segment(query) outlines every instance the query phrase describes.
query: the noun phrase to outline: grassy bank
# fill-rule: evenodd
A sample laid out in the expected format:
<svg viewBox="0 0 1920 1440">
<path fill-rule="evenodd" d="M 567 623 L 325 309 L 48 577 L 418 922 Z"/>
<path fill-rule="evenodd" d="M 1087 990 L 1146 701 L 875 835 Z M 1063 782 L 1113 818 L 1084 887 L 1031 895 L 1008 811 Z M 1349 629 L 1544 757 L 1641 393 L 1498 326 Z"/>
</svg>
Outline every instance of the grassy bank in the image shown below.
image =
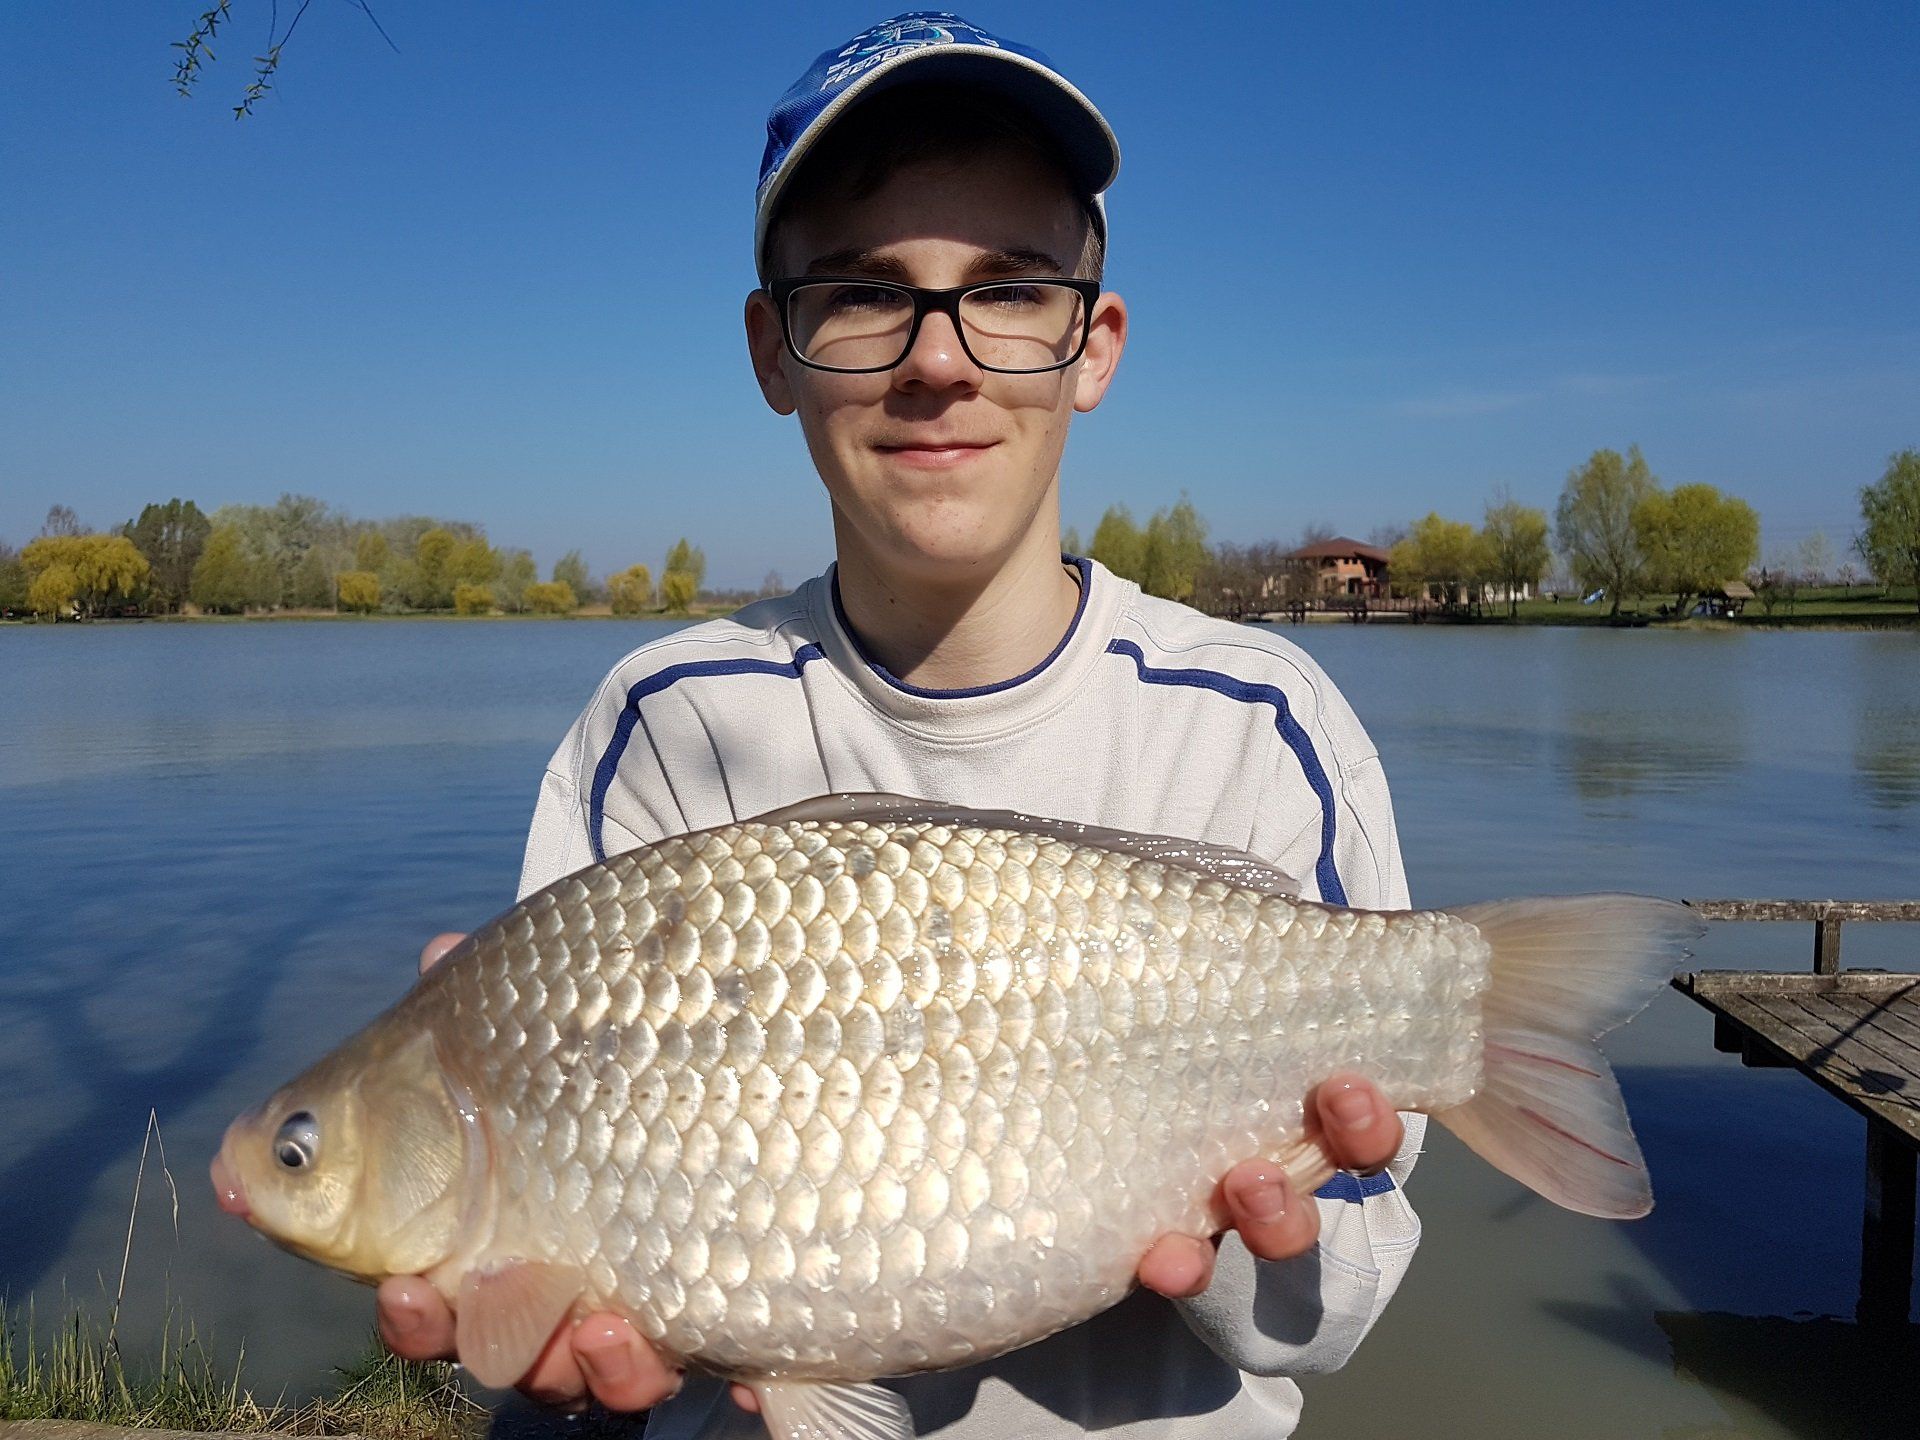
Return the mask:
<svg viewBox="0 0 1920 1440">
<path fill-rule="evenodd" d="M 128 1356 L 123 1339 L 74 1311 L 48 1336 L 37 1335 L 33 1312 L 9 1309 L 0 1325 L 0 1420 L 64 1420 L 165 1429 L 326 1436 L 356 1434 L 372 1440 L 475 1440 L 484 1430 L 489 1414 L 461 1389 L 452 1365 L 411 1363 L 395 1358 L 374 1340 L 358 1363 L 341 1371 L 323 1395 L 296 1407 L 257 1398 L 244 1383 L 242 1358 L 231 1372 L 217 1367 L 190 1324 L 171 1316 L 148 1353 Z"/>
<path fill-rule="evenodd" d="M 382 624 L 420 621 L 454 623 L 544 623 L 583 620 L 629 620 L 689 622 L 731 615 L 740 607 L 730 604 L 696 605 L 682 614 L 655 610 L 638 615 L 614 615 L 607 605 L 586 607 L 565 615 L 525 613 L 511 614 L 460 615 L 450 611 L 379 612 L 367 614 L 318 610 L 282 610 L 265 613 L 232 615 L 202 613 L 100 617 L 83 622 L 70 620 L 58 622 L 65 627 L 76 624 L 137 625 L 145 624 L 240 625 L 293 622 L 318 623 Z M 0 625 L 23 626 L 54 623 L 25 616 L 0 616 Z"/>
<path fill-rule="evenodd" d="M 1804 588 L 1790 603 L 1783 599 L 1770 612 L 1756 600 L 1747 603 L 1742 614 L 1729 620 L 1676 619 L 1659 613 L 1663 606 L 1671 608 L 1677 597 L 1671 594 L 1648 595 L 1622 605 L 1621 617 L 1629 621 L 1703 628 L 1920 628 L 1920 613 L 1911 588 L 1835 587 Z M 1521 601 L 1516 615 L 1509 616 L 1506 606 L 1489 606 L 1485 614 L 1458 623 L 1477 623 L 1586 626 L 1615 624 L 1605 603 L 1585 605 L 1574 599 Z"/>
</svg>

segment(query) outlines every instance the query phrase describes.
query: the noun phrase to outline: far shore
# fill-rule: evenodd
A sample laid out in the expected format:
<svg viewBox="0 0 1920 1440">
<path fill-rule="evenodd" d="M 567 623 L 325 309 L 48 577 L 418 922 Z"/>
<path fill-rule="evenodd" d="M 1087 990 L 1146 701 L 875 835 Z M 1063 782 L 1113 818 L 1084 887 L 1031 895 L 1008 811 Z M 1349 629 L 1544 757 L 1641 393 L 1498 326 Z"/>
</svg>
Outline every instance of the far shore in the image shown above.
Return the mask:
<svg viewBox="0 0 1920 1440">
<path fill-rule="evenodd" d="M 1585 604 L 1575 598 L 1525 600 L 1512 615 L 1504 603 L 1467 608 L 1433 608 L 1417 613 L 1387 607 L 1355 613 L 1340 601 L 1336 608 L 1307 610 L 1303 615 L 1283 609 L 1239 617 L 1245 622 L 1280 628 L 1341 624 L 1522 627 L 1526 626 L 1648 629 L 1674 631 L 1815 630 L 1920 630 L 1920 612 L 1911 596 L 1899 590 L 1848 590 L 1836 586 L 1808 589 L 1791 604 L 1781 601 L 1770 614 L 1756 601 L 1748 602 L 1742 614 L 1731 617 L 1674 616 L 1660 611 L 1676 597 L 1647 595 L 1625 605 L 1616 618 L 1603 603 Z M 710 602 L 676 613 L 653 609 L 639 614 L 615 614 L 604 601 L 562 614 L 526 612 L 464 615 L 451 611 L 340 612 L 328 609 L 289 609 L 233 615 L 200 613 L 106 616 L 58 624 L 253 624 L 279 622 L 387 623 L 424 621 L 437 623 L 606 621 L 692 622 L 732 615 L 746 602 Z M 31 616 L 0 616 L 0 627 L 48 624 Z"/>
</svg>

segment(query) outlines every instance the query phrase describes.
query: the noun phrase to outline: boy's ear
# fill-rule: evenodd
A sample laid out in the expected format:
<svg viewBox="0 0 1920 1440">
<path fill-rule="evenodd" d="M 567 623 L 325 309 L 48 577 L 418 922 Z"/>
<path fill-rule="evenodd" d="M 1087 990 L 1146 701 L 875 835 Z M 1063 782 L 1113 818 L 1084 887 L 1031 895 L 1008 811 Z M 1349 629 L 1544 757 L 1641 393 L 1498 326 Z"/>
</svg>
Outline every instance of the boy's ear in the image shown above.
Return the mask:
<svg viewBox="0 0 1920 1440">
<path fill-rule="evenodd" d="M 1074 410 L 1084 413 L 1091 411 L 1100 403 L 1115 374 L 1127 337 L 1128 319 L 1125 303 L 1116 293 L 1103 292 L 1095 304 L 1086 349 L 1075 376 Z"/>
<path fill-rule="evenodd" d="M 747 297 L 744 315 L 746 335 L 754 371 L 766 402 L 779 415 L 792 415 L 796 408 L 786 373 L 784 343 L 777 310 L 770 294 L 765 289 L 756 289 Z"/>
</svg>

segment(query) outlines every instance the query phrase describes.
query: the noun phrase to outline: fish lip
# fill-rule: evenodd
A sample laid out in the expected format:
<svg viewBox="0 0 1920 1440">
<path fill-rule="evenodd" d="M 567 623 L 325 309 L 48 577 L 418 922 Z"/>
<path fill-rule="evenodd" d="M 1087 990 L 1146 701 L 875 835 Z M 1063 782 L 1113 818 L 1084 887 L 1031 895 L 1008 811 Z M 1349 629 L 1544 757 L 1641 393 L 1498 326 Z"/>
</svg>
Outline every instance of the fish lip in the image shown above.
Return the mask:
<svg viewBox="0 0 1920 1440">
<path fill-rule="evenodd" d="M 224 1212 L 252 1222 L 252 1212 L 243 1181 L 228 1160 L 225 1140 L 210 1165 L 210 1177 L 220 1209 Z"/>
</svg>

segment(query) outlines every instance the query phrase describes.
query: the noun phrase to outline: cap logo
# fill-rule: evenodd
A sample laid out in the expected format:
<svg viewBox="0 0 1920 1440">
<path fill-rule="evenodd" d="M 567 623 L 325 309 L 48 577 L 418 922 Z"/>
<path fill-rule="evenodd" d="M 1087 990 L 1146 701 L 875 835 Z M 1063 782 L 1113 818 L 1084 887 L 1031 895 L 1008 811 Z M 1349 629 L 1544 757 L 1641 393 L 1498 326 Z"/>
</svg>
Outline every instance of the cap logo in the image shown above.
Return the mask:
<svg viewBox="0 0 1920 1440">
<path fill-rule="evenodd" d="M 827 68 L 820 90 L 834 89 L 902 53 L 930 47 L 953 44 L 969 44 L 1001 49 L 1001 43 L 950 12 L 915 12 L 879 24 L 862 33 L 841 50 Z"/>
</svg>

